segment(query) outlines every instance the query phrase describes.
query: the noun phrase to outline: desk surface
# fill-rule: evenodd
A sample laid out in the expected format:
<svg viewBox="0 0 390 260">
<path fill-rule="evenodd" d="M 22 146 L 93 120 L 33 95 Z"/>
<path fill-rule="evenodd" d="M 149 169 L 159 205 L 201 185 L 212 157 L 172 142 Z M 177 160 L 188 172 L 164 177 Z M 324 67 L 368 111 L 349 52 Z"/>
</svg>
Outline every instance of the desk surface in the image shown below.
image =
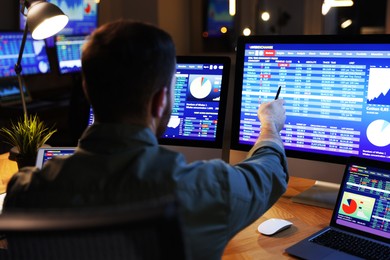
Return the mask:
<svg viewBox="0 0 390 260">
<path fill-rule="evenodd" d="M 329 224 L 332 211 L 328 209 L 305 205 L 292 202 L 291 198 L 310 187 L 314 184 L 314 180 L 291 177 L 286 193 L 279 199 L 277 203 L 260 218 L 239 233 L 230 241 L 225 250 L 222 260 L 230 260 L 269 259 L 292 259 L 292 257 L 283 252 L 286 248 Z M 260 234 L 257 230 L 258 225 L 269 218 L 284 218 L 294 223 L 292 227 L 273 236 L 265 236 Z M 8 154 L 0 154 L 0 193 L 5 192 L 6 184 L 11 176 L 17 171 L 17 166 L 15 162 L 8 160 Z"/>
<path fill-rule="evenodd" d="M 18 169 L 17 164 L 15 161 L 12 161 L 8 159 L 9 153 L 3 153 L 5 154 L 0 154 L 0 194 L 5 192 L 6 190 L 6 186 L 9 180 L 12 176 L 13 174 L 17 172 Z"/>
<path fill-rule="evenodd" d="M 271 208 L 260 218 L 239 233 L 230 241 L 225 250 L 222 260 L 277 259 L 295 259 L 284 252 L 285 249 L 313 233 L 328 225 L 330 221 L 332 210 L 323 208 L 291 202 L 291 198 L 312 186 L 315 181 L 301 178 L 291 177 L 287 191 L 278 201 L 275 205 Z M 290 228 L 272 236 L 265 236 L 260 234 L 257 230 L 258 225 L 264 221 L 271 218 L 282 218 L 293 222 L 293 226 Z"/>
</svg>

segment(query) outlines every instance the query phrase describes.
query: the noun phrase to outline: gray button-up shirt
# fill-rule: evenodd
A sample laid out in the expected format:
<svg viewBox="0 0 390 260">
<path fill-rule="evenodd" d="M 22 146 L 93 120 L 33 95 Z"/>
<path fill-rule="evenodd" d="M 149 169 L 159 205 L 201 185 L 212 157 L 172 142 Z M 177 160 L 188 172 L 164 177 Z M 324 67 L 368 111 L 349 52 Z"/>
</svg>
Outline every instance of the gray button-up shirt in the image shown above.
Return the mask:
<svg viewBox="0 0 390 260">
<path fill-rule="evenodd" d="M 280 146 L 271 141 L 259 142 L 249 158 L 233 166 L 221 160 L 199 161 L 188 164 L 182 155 L 158 145 L 158 141 L 150 129 L 135 126 L 111 124 L 94 124 L 86 130 L 82 137 L 74 155 L 66 159 L 55 158 L 47 162 L 41 170 L 33 167 L 24 168 L 13 177 L 8 186 L 3 210 L 22 209 L 92 207 L 133 202 L 151 198 L 173 192 L 178 198 L 184 224 L 184 232 L 193 259 L 220 259 L 226 244 L 236 233 L 253 222 L 269 209 L 286 190 L 288 177 L 285 152 Z"/>
</svg>

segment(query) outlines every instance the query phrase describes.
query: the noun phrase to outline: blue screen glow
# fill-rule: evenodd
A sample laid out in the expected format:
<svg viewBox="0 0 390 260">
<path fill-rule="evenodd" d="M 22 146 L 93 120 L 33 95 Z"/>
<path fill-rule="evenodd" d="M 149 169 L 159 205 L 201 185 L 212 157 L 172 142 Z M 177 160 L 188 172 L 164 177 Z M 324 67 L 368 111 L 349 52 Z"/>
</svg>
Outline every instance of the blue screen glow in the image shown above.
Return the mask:
<svg viewBox="0 0 390 260">
<path fill-rule="evenodd" d="M 46 50 L 46 46 L 44 40 L 33 40 L 31 35 L 27 35 L 25 46 L 21 63 L 22 67 L 21 75 L 41 74 L 50 72 L 50 65 L 48 57 Z M 22 40 L 23 34 L 22 32 L 0 32 L 0 77 L 15 77 L 16 75 L 14 67 L 17 61 Z"/>
<path fill-rule="evenodd" d="M 287 151 L 299 151 L 313 154 L 340 157 L 356 156 L 377 159 L 390 162 L 390 44 L 380 44 L 362 43 L 351 44 L 333 43 L 323 44 L 319 43 L 305 44 L 261 42 L 263 43 L 246 43 L 244 46 L 241 101 L 239 105 L 239 126 L 238 141 L 239 145 L 253 145 L 259 135 L 260 125 L 257 115 L 257 110 L 261 102 L 273 100 L 280 85 L 282 90 L 279 97 L 286 101 L 286 123 L 281 135 Z"/>
</svg>

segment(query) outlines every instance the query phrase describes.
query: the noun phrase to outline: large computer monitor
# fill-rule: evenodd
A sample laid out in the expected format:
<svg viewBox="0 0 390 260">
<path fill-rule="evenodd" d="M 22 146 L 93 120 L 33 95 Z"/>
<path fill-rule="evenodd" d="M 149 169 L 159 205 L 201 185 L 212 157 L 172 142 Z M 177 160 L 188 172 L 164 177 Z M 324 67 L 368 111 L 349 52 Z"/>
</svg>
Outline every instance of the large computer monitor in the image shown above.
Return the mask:
<svg viewBox="0 0 390 260">
<path fill-rule="evenodd" d="M 22 70 L 21 75 L 42 74 L 51 72 L 50 65 L 48 55 L 47 55 L 45 42 L 42 40 L 33 40 L 30 33 L 27 36 L 23 54 L 23 57 L 21 62 Z M 0 32 L 0 78 L 13 77 L 17 76 L 15 72 L 14 67 L 17 61 L 21 44 L 23 33 L 21 32 L 6 32 L 2 31 L 4 32 Z"/>
<path fill-rule="evenodd" d="M 174 102 L 173 109 L 167 129 L 158 142 L 163 145 L 169 148 L 183 153 L 189 161 L 218 158 L 227 159 L 228 155 L 224 158 L 223 149 L 223 139 L 230 67 L 230 58 L 219 56 L 177 56 L 176 81 L 174 93 Z"/>
<path fill-rule="evenodd" d="M 390 162 L 390 35 L 356 35 L 352 36 L 322 35 L 283 36 L 259 36 L 241 37 L 238 41 L 237 52 L 233 126 L 232 133 L 232 158 L 239 156 L 238 151 L 247 151 L 253 144 L 259 134 L 260 123 L 257 117 L 257 109 L 260 103 L 274 99 L 278 86 L 283 87 L 279 97 L 284 99 L 287 117 L 285 127 L 281 132 L 289 161 L 289 170 L 291 175 L 336 183 L 340 182 L 347 157 L 354 156 L 369 158 Z M 326 197 L 323 192 L 319 197 Z"/>
<path fill-rule="evenodd" d="M 60 74 L 77 73 L 81 73 L 81 49 L 86 40 L 86 35 L 57 35 L 55 38 L 55 50 L 56 48 L 58 66 Z"/>
</svg>

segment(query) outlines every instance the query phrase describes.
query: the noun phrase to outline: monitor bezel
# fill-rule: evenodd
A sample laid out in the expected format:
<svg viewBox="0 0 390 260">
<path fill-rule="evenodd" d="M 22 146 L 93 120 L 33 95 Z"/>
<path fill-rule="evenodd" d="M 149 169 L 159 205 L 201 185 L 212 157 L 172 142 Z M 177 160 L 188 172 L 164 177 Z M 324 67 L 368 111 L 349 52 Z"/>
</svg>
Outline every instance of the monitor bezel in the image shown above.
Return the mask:
<svg viewBox="0 0 390 260">
<path fill-rule="evenodd" d="M 231 61 L 229 57 L 225 56 L 184 56 L 180 55 L 182 56 L 177 56 L 177 63 L 194 63 L 221 64 L 225 67 L 223 67 L 220 98 L 219 108 L 218 115 L 218 125 L 215 140 L 211 141 L 205 140 L 193 140 L 174 138 L 167 138 L 159 137 L 159 144 L 164 145 L 183 146 L 194 147 L 217 148 L 222 148 L 224 136 L 224 129 L 226 118 L 226 110 L 228 93 L 229 83 L 230 69 Z"/>
<path fill-rule="evenodd" d="M 287 44 L 321 44 L 325 43 L 336 44 L 350 44 L 355 43 L 370 44 L 374 43 L 383 44 L 390 44 L 390 35 L 380 34 L 376 34 L 374 35 L 263 35 L 241 36 L 237 39 L 237 43 L 235 77 L 234 87 L 233 108 L 231 143 L 231 149 L 241 151 L 249 151 L 253 145 L 243 144 L 239 143 L 240 119 L 242 96 L 242 88 L 245 52 L 245 44 L 264 43 Z M 287 157 L 340 164 L 345 164 L 347 161 L 350 155 L 340 156 L 291 150 L 285 147 Z"/>
</svg>

